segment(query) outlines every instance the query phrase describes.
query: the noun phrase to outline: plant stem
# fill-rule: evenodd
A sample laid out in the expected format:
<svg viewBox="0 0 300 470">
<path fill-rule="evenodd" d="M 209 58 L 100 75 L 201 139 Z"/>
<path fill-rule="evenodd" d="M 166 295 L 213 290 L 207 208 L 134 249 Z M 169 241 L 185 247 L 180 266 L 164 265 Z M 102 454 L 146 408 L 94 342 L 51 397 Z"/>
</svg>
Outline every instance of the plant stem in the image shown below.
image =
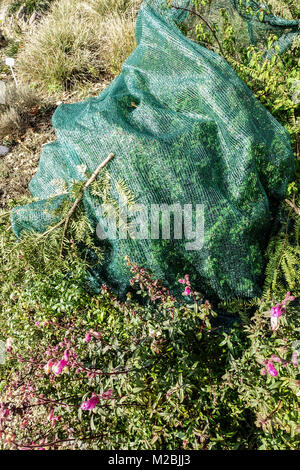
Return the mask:
<svg viewBox="0 0 300 470">
<path fill-rule="evenodd" d="M 293 210 L 294 208 L 295 213 L 299 216 L 300 216 L 300 208 L 297 207 L 295 203 L 287 199 L 285 199 L 285 201 Z"/>
<path fill-rule="evenodd" d="M 171 7 L 177 10 L 181 10 L 186 11 L 195 16 L 200 18 L 206 25 L 212 34 L 216 41 L 218 45 L 221 54 L 225 59 L 225 55 L 221 45 L 216 34 L 211 26 L 204 17 L 202 17 L 199 13 L 192 9 L 176 6 L 172 4 Z"/>
<path fill-rule="evenodd" d="M 92 175 L 85 184 L 80 195 L 76 199 L 74 203 L 68 213 L 66 217 L 64 218 L 58 223 L 45 232 L 39 235 L 37 239 L 43 238 L 43 237 L 47 236 L 54 231 L 64 225 L 64 229 L 62 237 L 61 245 L 60 250 L 60 257 L 62 256 L 63 246 L 63 241 L 68 228 L 69 222 L 77 207 L 83 197 L 84 193 L 88 188 L 95 180 L 102 169 L 114 158 L 114 154 L 111 153 L 98 167 Z"/>
<path fill-rule="evenodd" d="M 89 179 L 84 186 L 82 191 L 80 195 L 78 196 L 70 210 L 65 219 L 63 219 L 62 223 L 64 223 L 64 229 L 61 242 L 60 254 L 60 258 L 62 256 L 63 248 L 63 241 L 68 228 L 69 222 L 76 208 L 83 197 L 84 193 L 88 188 L 95 180 L 102 169 L 114 158 L 114 154 L 111 153 L 106 159 L 104 162 L 102 162 Z"/>
</svg>

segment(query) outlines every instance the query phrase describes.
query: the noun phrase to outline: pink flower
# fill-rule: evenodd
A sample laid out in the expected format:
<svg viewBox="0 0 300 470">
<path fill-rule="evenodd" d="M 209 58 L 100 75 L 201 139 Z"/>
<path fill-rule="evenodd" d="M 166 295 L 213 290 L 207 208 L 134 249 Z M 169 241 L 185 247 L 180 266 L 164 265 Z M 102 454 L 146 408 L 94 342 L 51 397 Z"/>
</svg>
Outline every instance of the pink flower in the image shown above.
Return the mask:
<svg viewBox="0 0 300 470">
<path fill-rule="evenodd" d="M 98 396 L 97 395 L 93 395 L 88 401 L 84 401 L 81 405 L 80 408 L 83 410 L 91 410 L 95 408 L 98 404 L 100 400 Z"/>
<path fill-rule="evenodd" d="M 96 339 L 100 339 L 102 335 L 101 334 L 101 333 L 94 331 L 90 333 L 92 334 L 91 335 L 95 337 Z"/>
<path fill-rule="evenodd" d="M 91 341 L 91 336 L 90 332 L 87 332 L 85 336 L 85 342 L 87 342 L 87 343 Z"/>
<path fill-rule="evenodd" d="M 298 366 L 298 352 L 296 351 L 295 350 L 292 354 L 292 363 L 295 368 Z"/>
<path fill-rule="evenodd" d="M 267 372 L 271 375 L 275 377 L 278 375 L 278 372 L 273 365 L 272 362 L 269 361 L 267 367 Z"/>
<path fill-rule="evenodd" d="M 39 320 L 35 322 L 35 326 L 39 326 L 40 324 L 40 320 Z"/>
<path fill-rule="evenodd" d="M 282 361 L 282 359 L 277 356 L 276 356 L 273 354 L 270 359 L 270 362 L 274 362 L 281 363 Z"/>
<path fill-rule="evenodd" d="M 69 361 L 69 353 L 67 349 L 66 349 L 64 353 L 63 359 L 66 361 Z"/>
<path fill-rule="evenodd" d="M 111 398 L 113 394 L 113 390 L 112 389 L 108 389 L 108 390 L 102 393 L 101 398 L 105 399 L 109 399 Z"/>
<path fill-rule="evenodd" d="M 295 298 L 295 297 L 290 295 L 290 292 L 287 292 L 287 293 L 284 300 L 283 300 L 282 304 L 284 305 L 288 302 L 290 302 L 294 300 Z"/>
<path fill-rule="evenodd" d="M 44 367 L 44 370 L 46 374 L 49 374 L 51 372 L 52 368 L 53 365 L 55 364 L 53 360 L 51 358 Z"/>
<path fill-rule="evenodd" d="M 68 363 L 68 361 L 63 358 L 56 364 L 52 367 L 52 371 L 55 375 L 59 375 L 67 365 Z"/>
<path fill-rule="evenodd" d="M 185 280 L 183 279 L 179 279 L 178 282 L 182 284 L 185 284 Z"/>
<path fill-rule="evenodd" d="M 191 291 L 190 287 L 186 287 L 185 292 L 184 290 L 184 295 L 190 295 Z"/>
<path fill-rule="evenodd" d="M 275 317 L 277 318 L 281 316 L 284 313 L 285 309 L 282 309 L 282 306 L 279 302 L 276 306 L 271 308 L 270 313 L 271 317 Z"/>
<path fill-rule="evenodd" d="M 48 417 L 48 419 L 51 423 L 52 428 L 58 420 L 59 421 L 61 418 L 61 416 L 59 416 L 55 417 L 54 415 L 54 411 L 52 408 Z"/>
</svg>

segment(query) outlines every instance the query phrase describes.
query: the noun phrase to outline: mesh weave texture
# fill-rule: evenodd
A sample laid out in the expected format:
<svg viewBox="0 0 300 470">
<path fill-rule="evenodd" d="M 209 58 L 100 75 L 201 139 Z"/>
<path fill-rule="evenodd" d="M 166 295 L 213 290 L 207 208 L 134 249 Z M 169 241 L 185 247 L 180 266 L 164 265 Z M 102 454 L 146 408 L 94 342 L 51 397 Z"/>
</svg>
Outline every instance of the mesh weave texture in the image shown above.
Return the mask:
<svg viewBox="0 0 300 470">
<path fill-rule="evenodd" d="M 131 191 L 137 204 L 143 204 L 148 208 L 153 204 L 204 205 L 204 246 L 199 250 L 186 250 L 187 239 L 153 240 L 114 239 L 101 242 L 105 248 L 105 260 L 94 273 L 96 281 L 109 283 L 122 293 L 128 288 L 130 276 L 124 257 L 128 255 L 131 260 L 148 269 L 176 292 L 177 279 L 188 272 L 196 288 L 208 295 L 224 299 L 239 297 L 247 298 L 260 295 L 264 263 L 263 254 L 272 225 L 272 215 L 284 195 L 293 172 L 293 156 L 289 136 L 285 130 L 258 101 L 240 78 L 222 57 L 186 38 L 179 30 L 178 23 L 184 20 L 188 13 L 168 8 L 163 0 L 146 0 L 142 5 L 136 24 L 137 47 L 124 64 L 120 75 L 96 98 L 90 98 L 81 103 L 60 105 L 53 117 L 53 124 L 58 140 L 44 147 L 38 170 L 30 184 L 30 190 L 37 202 L 13 209 L 11 220 L 14 232 L 20 237 L 23 230 L 45 231 L 48 226 L 56 221 L 52 209 L 59 206 L 69 195 L 62 188 L 64 183 L 69 191 L 73 182 L 85 179 L 83 168 L 91 174 L 111 152 L 116 154 L 101 177 L 110 177 L 112 197 L 117 201 L 120 195 L 120 180 Z M 88 190 L 84 197 L 84 205 L 92 223 L 97 226 L 100 201 Z M 180 0 L 175 5 L 187 6 L 189 2 Z M 252 34 L 256 23 L 251 19 Z"/>
</svg>

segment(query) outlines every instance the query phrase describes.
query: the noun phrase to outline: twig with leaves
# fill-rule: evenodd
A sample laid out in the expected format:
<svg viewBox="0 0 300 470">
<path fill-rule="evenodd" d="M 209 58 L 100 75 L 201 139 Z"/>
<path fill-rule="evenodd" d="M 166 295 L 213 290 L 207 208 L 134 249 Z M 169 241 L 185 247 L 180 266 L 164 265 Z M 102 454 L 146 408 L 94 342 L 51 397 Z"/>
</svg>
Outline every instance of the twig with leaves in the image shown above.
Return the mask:
<svg viewBox="0 0 300 470">
<path fill-rule="evenodd" d="M 84 185 L 78 196 L 71 207 L 66 216 L 61 219 L 58 223 L 39 235 L 35 235 L 35 241 L 39 241 L 43 240 L 47 237 L 52 233 L 64 225 L 63 235 L 62 236 L 60 248 L 60 258 L 62 257 L 63 245 L 64 238 L 68 229 L 69 224 L 70 220 L 76 209 L 78 205 L 81 201 L 83 197 L 85 192 L 89 187 L 96 179 L 101 170 L 114 158 L 114 154 L 111 153 L 98 167 Z M 20 247 L 28 242 L 27 237 L 23 240 L 19 241 L 9 253 L 7 253 L 7 258 L 15 249 L 19 249 Z M 9 215 L 11 212 L 6 212 L 8 213 L 1 214 L 0 217 Z"/>
<path fill-rule="evenodd" d="M 176 5 L 171 4 L 170 6 L 175 9 L 178 10 L 180 10 L 188 12 L 194 16 L 195 16 L 201 19 L 201 21 L 203 21 L 212 34 L 216 41 L 218 45 L 220 52 L 223 57 L 225 57 L 224 51 L 216 34 L 212 27 L 205 18 L 196 11 L 190 8 L 182 7 L 180 7 Z"/>
</svg>

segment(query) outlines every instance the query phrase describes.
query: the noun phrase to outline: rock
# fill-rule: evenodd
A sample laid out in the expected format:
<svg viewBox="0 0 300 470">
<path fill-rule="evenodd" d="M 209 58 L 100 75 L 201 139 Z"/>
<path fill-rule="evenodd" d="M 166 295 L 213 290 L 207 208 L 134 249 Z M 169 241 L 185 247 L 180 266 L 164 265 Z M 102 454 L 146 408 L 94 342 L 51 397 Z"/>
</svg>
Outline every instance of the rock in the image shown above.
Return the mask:
<svg viewBox="0 0 300 470">
<path fill-rule="evenodd" d="M 8 42 L 7 44 L 7 41 L 2 32 L 0 28 L 0 47 L 4 47 L 7 46 Z"/>
<path fill-rule="evenodd" d="M 3 157 L 9 153 L 10 149 L 8 147 L 0 145 L 0 157 Z"/>
</svg>

